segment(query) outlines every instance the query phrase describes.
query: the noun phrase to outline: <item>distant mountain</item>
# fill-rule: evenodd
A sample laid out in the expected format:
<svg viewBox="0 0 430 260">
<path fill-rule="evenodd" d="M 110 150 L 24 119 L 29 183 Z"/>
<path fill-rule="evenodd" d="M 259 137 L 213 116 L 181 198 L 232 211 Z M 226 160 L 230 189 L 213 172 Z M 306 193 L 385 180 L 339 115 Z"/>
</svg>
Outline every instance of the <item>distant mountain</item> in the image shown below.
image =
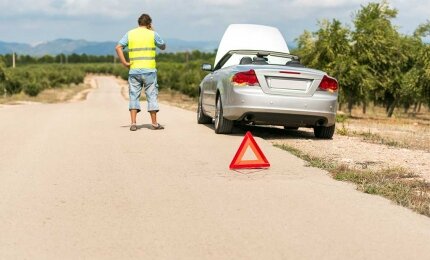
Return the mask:
<svg viewBox="0 0 430 260">
<path fill-rule="evenodd" d="M 95 42 L 83 40 L 61 39 L 50 41 L 34 45 L 19 43 L 9 43 L 0 41 L 0 54 L 5 54 L 15 52 L 22 55 L 42 56 L 47 54 L 51 55 L 55 55 L 63 53 L 68 54 L 76 53 L 77 54 L 100 55 L 110 55 L 114 54 L 114 49 L 117 43 L 113 41 L 101 42 Z M 166 39 L 167 47 L 167 52 L 177 52 L 198 50 L 205 52 L 213 52 L 218 46 L 218 42 L 212 41 L 187 41 L 176 39 Z"/>
<path fill-rule="evenodd" d="M 167 47 L 169 52 L 176 52 L 187 51 L 198 50 L 204 52 L 213 52 L 218 48 L 219 42 L 217 41 L 188 41 L 176 39 L 166 39 L 166 41 Z"/>
<path fill-rule="evenodd" d="M 3 54 L 10 53 L 13 51 L 21 53 L 27 53 L 31 48 L 31 46 L 27 44 L 17 43 L 13 43 L 1 42 L 0 40 L 0 54 Z"/>
</svg>

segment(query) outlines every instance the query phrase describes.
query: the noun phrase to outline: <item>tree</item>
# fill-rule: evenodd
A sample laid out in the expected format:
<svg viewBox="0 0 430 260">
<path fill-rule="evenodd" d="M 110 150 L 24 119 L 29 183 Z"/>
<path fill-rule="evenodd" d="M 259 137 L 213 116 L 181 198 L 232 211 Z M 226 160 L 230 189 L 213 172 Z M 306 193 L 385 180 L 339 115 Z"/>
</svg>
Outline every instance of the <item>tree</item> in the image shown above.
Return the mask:
<svg viewBox="0 0 430 260">
<path fill-rule="evenodd" d="M 0 94 L 2 95 L 6 95 L 6 74 L 4 69 L 5 67 L 5 65 L 2 57 L 0 57 Z"/>
<path fill-rule="evenodd" d="M 426 45 L 422 47 L 422 48 L 419 55 L 416 66 L 418 72 L 417 73 L 417 84 L 421 87 L 420 92 L 420 98 L 419 102 L 424 102 L 430 107 L 430 45 Z"/>
<path fill-rule="evenodd" d="M 300 58 L 302 63 L 308 66 L 313 63 L 314 57 L 313 55 L 315 47 L 315 37 L 313 37 L 313 33 L 310 32 L 306 30 L 296 39 L 298 46 L 293 52 L 293 54 L 298 55 Z"/>
<path fill-rule="evenodd" d="M 361 89 L 356 87 L 361 85 L 363 73 L 357 74 L 362 70 L 351 57 L 350 30 L 343 26 L 340 21 L 333 19 L 332 21 L 324 20 L 319 23 L 320 28 L 317 32 L 313 33 L 306 31 L 297 39 L 298 45 L 297 53 L 301 58 L 302 62 L 307 66 L 325 71 L 330 75 L 337 78 L 341 87 L 339 99 L 340 107 L 346 100 L 350 112 L 353 104 L 359 100 Z"/>
<path fill-rule="evenodd" d="M 430 108 L 430 45 L 422 43 L 422 38 L 430 35 L 430 21 L 427 21 L 426 23 L 419 25 L 415 32 L 413 36 L 420 40 L 420 47 L 418 52 L 414 69 L 417 71 L 416 83 L 420 88 L 419 93 L 420 93 L 418 102 L 421 104 L 421 102 L 426 103 Z"/>
<path fill-rule="evenodd" d="M 395 18 L 398 10 L 390 8 L 387 1 L 383 1 L 380 3 L 370 3 L 357 12 L 354 20 L 355 30 L 353 33 L 354 51 L 358 64 L 367 66 L 372 75 L 375 80 L 369 90 L 372 94 L 375 102 L 382 99 L 386 102 L 387 114 L 390 118 L 399 101 L 400 95 L 400 90 L 403 74 L 407 68 L 404 65 L 408 58 L 402 51 L 402 41 L 400 36 L 396 29 L 391 23 L 391 19 Z"/>
</svg>

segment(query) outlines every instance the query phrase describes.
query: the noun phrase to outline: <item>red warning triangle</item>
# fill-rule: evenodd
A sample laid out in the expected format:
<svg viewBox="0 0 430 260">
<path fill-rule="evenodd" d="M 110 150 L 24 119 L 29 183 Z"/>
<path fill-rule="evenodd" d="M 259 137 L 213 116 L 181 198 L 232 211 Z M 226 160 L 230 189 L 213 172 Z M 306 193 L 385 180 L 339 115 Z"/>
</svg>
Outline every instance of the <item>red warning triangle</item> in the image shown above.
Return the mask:
<svg viewBox="0 0 430 260">
<path fill-rule="evenodd" d="M 251 133 L 248 131 L 245 136 L 230 165 L 230 169 L 256 168 L 266 168 L 270 167 L 270 164 L 261 150 L 254 139 Z M 243 158 L 249 147 L 255 155 L 256 159 L 250 160 L 244 160 Z"/>
</svg>

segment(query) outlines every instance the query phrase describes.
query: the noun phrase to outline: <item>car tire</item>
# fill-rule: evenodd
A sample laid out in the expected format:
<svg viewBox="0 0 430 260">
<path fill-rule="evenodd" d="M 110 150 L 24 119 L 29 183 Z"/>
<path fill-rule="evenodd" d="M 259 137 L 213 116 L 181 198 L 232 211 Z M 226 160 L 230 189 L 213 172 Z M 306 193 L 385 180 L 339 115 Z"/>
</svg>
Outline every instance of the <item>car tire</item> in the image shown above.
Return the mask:
<svg viewBox="0 0 430 260">
<path fill-rule="evenodd" d="M 328 127 L 322 126 L 315 126 L 314 129 L 314 134 L 316 138 L 326 139 L 330 139 L 333 137 L 335 130 L 335 125 L 333 125 Z"/>
<path fill-rule="evenodd" d="M 225 119 L 223 116 L 223 108 L 222 104 L 221 97 L 218 97 L 217 100 L 216 104 L 215 123 L 215 133 L 220 134 L 228 134 L 232 132 L 234 121 L 232 120 Z"/>
<path fill-rule="evenodd" d="M 197 123 L 200 124 L 208 124 L 212 123 L 212 118 L 208 116 L 205 115 L 203 111 L 202 104 L 202 96 L 200 92 L 199 98 L 197 112 Z"/>
<path fill-rule="evenodd" d="M 297 130 L 300 128 L 298 127 L 294 127 L 284 126 L 284 129 L 287 130 Z"/>
</svg>

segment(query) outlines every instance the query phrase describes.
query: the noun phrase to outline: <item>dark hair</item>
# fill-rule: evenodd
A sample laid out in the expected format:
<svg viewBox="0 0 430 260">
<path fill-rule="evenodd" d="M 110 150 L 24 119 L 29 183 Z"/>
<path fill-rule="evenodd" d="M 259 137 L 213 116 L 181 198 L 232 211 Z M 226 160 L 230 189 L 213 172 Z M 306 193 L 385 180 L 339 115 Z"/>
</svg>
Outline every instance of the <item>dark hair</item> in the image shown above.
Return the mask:
<svg viewBox="0 0 430 260">
<path fill-rule="evenodd" d="M 138 22 L 139 26 L 147 26 L 151 24 L 152 22 L 152 21 L 151 17 L 147 14 L 143 14 L 138 18 Z"/>
</svg>

